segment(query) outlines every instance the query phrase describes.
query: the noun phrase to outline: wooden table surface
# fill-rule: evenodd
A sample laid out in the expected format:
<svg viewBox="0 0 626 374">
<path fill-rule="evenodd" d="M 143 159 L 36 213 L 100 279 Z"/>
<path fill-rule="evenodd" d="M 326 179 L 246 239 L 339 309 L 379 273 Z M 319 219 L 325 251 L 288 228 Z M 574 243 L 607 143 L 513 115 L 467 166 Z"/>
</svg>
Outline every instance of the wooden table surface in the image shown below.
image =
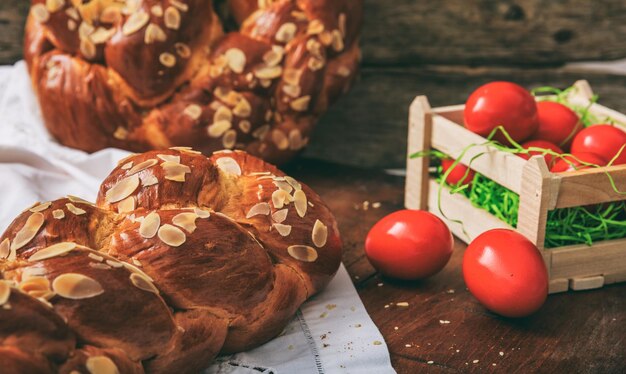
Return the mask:
<svg viewBox="0 0 626 374">
<path fill-rule="evenodd" d="M 515 320 L 503 318 L 489 312 L 478 303 L 465 288 L 461 272 L 461 263 L 465 245 L 457 239 L 452 259 L 440 273 L 425 281 L 411 282 L 396 281 L 382 277 L 372 268 L 364 254 L 364 239 L 370 227 L 383 216 L 403 207 L 404 178 L 387 175 L 378 170 L 365 170 L 308 160 L 299 160 L 284 169 L 306 183 L 320 194 L 336 215 L 344 242 L 343 260 L 368 311 L 385 338 L 394 368 L 400 373 L 445 372 L 478 372 L 525 373 L 534 372 L 557 373 L 626 373 L 626 284 L 612 285 L 599 290 L 563 293 L 550 296 L 540 311 L 531 317 Z M 397 302 L 408 302 L 408 307 L 396 307 Z M 379 209 L 371 206 L 376 202 L 380 203 Z"/>
</svg>

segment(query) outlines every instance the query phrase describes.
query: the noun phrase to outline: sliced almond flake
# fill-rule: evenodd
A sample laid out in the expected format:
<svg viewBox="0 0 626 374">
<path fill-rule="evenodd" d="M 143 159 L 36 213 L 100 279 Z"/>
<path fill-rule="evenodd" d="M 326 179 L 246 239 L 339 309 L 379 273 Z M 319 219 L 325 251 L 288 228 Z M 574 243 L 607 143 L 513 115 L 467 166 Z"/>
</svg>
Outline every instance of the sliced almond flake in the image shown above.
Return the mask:
<svg viewBox="0 0 626 374">
<path fill-rule="evenodd" d="M 298 150 L 304 147 L 304 143 L 301 132 L 297 129 L 294 129 L 289 132 L 289 148 L 292 150 Z"/>
<path fill-rule="evenodd" d="M 294 23 L 288 22 L 280 26 L 276 33 L 275 37 L 278 42 L 287 43 L 293 39 L 297 31 L 297 27 Z"/>
<path fill-rule="evenodd" d="M 133 166 L 134 161 L 130 161 L 126 163 L 120 167 L 121 169 L 126 170 L 131 169 Z"/>
<path fill-rule="evenodd" d="M 189 9 L 188 5 L 177 0 L 170 0 L 170 4 L 171 4 L 183 12 L 187 12 Z"/>
<path fill-rule="evenodd" d="M 180 28 L 181 20 L 181 16 L 179 10 L 176 8 L 171 6 L 167 8 L 166 8 L 164 13 L 164 17 L 163 18 L 165 26 L 170 29 L 177 30 Z"/>
<path fill-rule="evenodd" d="M 104 290 L 98 281 L 82 274 L 74 273 L 65 273 L 55 278 L 52 284 L 52 288 L 59 296 L 70 299 L 82 299 L 94 297 L 102 294 Z"/>
<path fill-rule="evenodd" d="M 81 18 L 77 9 L 73 7 L 72 7 L 65 9 L 65 13 L 71 18 L 76 21 L 77 21 Z"/>
<path fill-rule="evenodd" d="M 128 134 L 128 130 L 126 128 L 119 126 L 116 130 L 113 134 L 113 135 L 116 139 L 123 140 L 127 138 Z"/>
<path fill-rule="evenodd" d="M 141 267 L 142 265 L 142 263 L 137 259 L 133 257 L 132 260 L 133 264 L 136 266 Z"/>
<path fill-rule="evenodd" d="M 29 216 L 24 225 L 17 233 L 11 244 L 11 250 L 15 251 L 21 248 L 32 240 L 44 224 L 45 220 L 44 215 L 40 211 Z"/>
<path fill-rule="evenodd" d="M 8 257 L 10 253 L 10 240 L 7 238 L 5 238 L 0 244 L 0 259 L 3 259 Z"/>
<path fill-rule="evenodd" d="M 194 213 L 199 217 L 197 218 L 205 219 L 210 217 L 210 211 L 201 209 L 197 207 L 194 208 Z"/>
<path fill-rule="evenodd" d="M 250 104 L 248 100 L 243 97 L 241 97 L 241 98 L 235 106 L 232 111 L 233 113 L 234 114 L 242 118 L 247 118 L 251 115 L 252 109 Z"/>
<path fill-rule="evenodd" d="M 139 231 L 140 235 L 144 238 L 151 238 L 155 236 L 159 228 L 160 224 L 160 218 L 159 214 L 155 212 L 150 212 L 143 220 L 140 225 Z"/>
<path fill-rule="evenodd" d="M 300 96 L 301 92 L 301 87 L 297 85 L 294 85 L 286 84 L 282 86 L 282 91 L 289 96 L 293 98 L 296 98 Z"/>
<path fill-rule="evenodd" d="M 103 356 L 89 356 L 86 361 L 85 366 L 87 370 L 90 374 L 118 374 L 121 372 L 116 365 L 109 357 Z"/>
<path fill-rule="evenodd" d="M 159 182 L 157 177 L 153 175 L 149 175 L 142 179 L 142 184 L 145 188 L 146 187 L 158 184 Z"/>
<path fill-rule="evenodd" d="M 297 213 L 301 218 L 305 216 L 308 207 L 306 194 L 302 190 L 298 190 L 293 195 L 294 199 L 294 203 Z"/>
<path fill-rule="evenodd" d="M 124 263 L 121 262 L 116 260 L 108 259 L 104 262 L 106 262 L 106 264 L 114 268 L 120 268 L 124 267 Z"/>
<path fill-rule="evenodd" d="M 301 71 L 294 68 L 289 68 L 284 70 L 283 79 L 286 83 L 293 85 L 299 85 L 300 80 L 301 76 Z"/>
<path fill-rule="evenodd" d="M 272 193 L 272 202 L 275 209 L 281 209 L 286 204 L 284 203 L 288 203 L 290 195 L 285 191 L 278 189 Z"/>
<path fill-rule="evenodd" d="M 213 117 L 213 121 L 217 123 L 218 122 L 223 121 L 232 122 L 232 112 L 228 107 L 224 106 L 220 106 L 215 112 L 214 116 Z"/>
<path fill-rule="evenodd" d="M 344 49 L 344 44 L 343 37 L 340 31 L 338 30 L 333 30 L 332 35 L 332 46 L 335 51 L 340 52 Z"/>
<path fill-rule="evenodd" d="M 58 220 L 62 219 L 66 216 L 65 215 L 64 211 L 60 209 L 57 209 L 52 212 L 53 218 L 54 218 Z"/>
<path fill-rule="evenodd" d="M 260 66 L 262 67 L 255 68 L 254 73 L 255 76 L 260 79 L 275 79 L 281 76 L 282 72 L 282 67 L 280 66 Z"/>
<path fill-rule="evenodd" d="M 76 248 L 76 243 L 70 242 L 61 242 L 45 248 L 38 251 L 36 253 L 29 257 L 28 261 L 31 262 L 43 260 L 59 256 L 63 256 Z"/>
<path fill-rule="evenodd" d="M 166 162 L 180 163 L 180 156 L 178 155 L 159 154 L 158 154 L 157 157 L 158 158 Z"/>
<path fill-rule="evenodd" d="M 313 19 L 309 24 L 307 28 L 307 35 L 316 35 L 322 33 L 324 30 L 324 26 L 322 22 L 318 19 Z"/>
<path fill-rule="evenodd" d="M 280 235 L 284 237 L 288 236 L 291 233 L 292 227 L 291 225 L 286 225 L 279 223 L 274 223 L 273 226 Z"/>
<path fill-rule="evenodd" d="M 127 213 L 132 211 L 135 210 L 136 204 L 136 200 L 134 196 L 130 196 L 118 203 L 117 207 L 118 213 L 122 214 L 123 213 Z"/>
<path fill-rule="evenodd" d="M 271 175 L 265 175 L 257 177 L 258 182 L 259 181 L 264 180 L 271 179 L 275 178 Z"/>
<path fill-rule="evenodd" d="M 267 202 L 263 202 L 255 205 L 249 210 L 246 216 L 247 219 L 251 218 L 258 215 L 269 215 L 271 210 L 270 206 Z"/>
<path fill-rule="evenodd" d="M 251 128 L 251 124 L 250 121 L 244 120 L 243 120 L 239 122 L 239 128 L 242 132 L 246 134 L 250 132 Z"/>
<path fill-rule="evenodd" d="M 154 16 L 158 17 L 162 17 L 163 15 L 163 9 L 161 5 L 153 5 L 151 8 L 151 12 Z"/>
<path fill-rule="evenodd" d="M 175 225 L 182 228 L 188 232 L 192 233 L 196 230 L 197 226 L 196 227 L 195 220 L 199 217 L 195 213 L 191 212 L 187 212 L 185 213 L 180 213 L 173 217 L 172 222 Z"/>
<path fill-rule="evenodd" d="M 199 105 L 195 104 L 190 104 L 184 109 L 183 114 L 189 117 L 193 120 L 197 120 L 201 117 L 202 113 L 202 109 Z"/>
<path fill-rule="evenodd" d="M 343 38 L 344 37 L 345 39 L 346 33 L 346 14 L 344 13 L 340 13 L 338 19 L 338 27 L 340 32 Z"/>
<path fill-rule="evenodd" d="M 158 232 L 158 236 L 161 241 L 168 245 L 173 247 L 177 247 L 183 244 L 186 240 L 186 236 L 182 230 L 172 225 L 168 224 L 165 224 L 159 228 Z"/>
<path fill-rule="evenodd" d="M 44 23 L 48 21 L 50 17 L 50 14 L 48 10 L 44 4 L 38 3 L 40 4 L 36 4 L 31 7 L 31 13 L 36 21 L 40 23 Z"/>
<path fill-rule="evenodd" d="M 321 33 L 318 38 L 324 46 L 329 46 L 331 45 L 333 40 L 332 33 L 329 31 L 325 31 Z"/>
<path fill-rule="evenodd" d="M 308 204 L 310 207 L 314 207 L 314 204 L 310 201 L 309 200 Z"/>
<path fill-rule="evenodd" d="M 236 130 L 232 129 L 230 129 L 224 133 L 224 135 L 222 139 L 222 143 L 223 147 L 227 149 L 231 149 L 235 146 L 237 138 L 237 134 Z"/>
<path fill-rule="evenodd" d="M 224 173 L 237 176 L 241 176 L 242 172 L 241 173 L 241 168 L 235 159 L 228 157 L 220 157 L 215 162 L 218 168 Z"/>
<path fill-rule="evenodd" d="M 163 42 L 167 40 L 167 36 L 161 27 L 153 23 L 149 23 L 145 30 L 144 37 L 144 44 L 152 44 L 156 42 Z"/>
<path fill-rule="evenodd" d="M 224 54 L 228 62 L 229 68 L 234 72 L 240 74 L 244 71 L 246 63 L 246 57 L 244 53 L 241 49 L 235 48 L 230 48 Z"/>
<path fill-rule="evenodd" d="M 164 66 L 170 68 L 176 65 L 176 57 L 172 54 L 167 52 L 163 52 L 159 57 L 159 62 Z"/>
<path fill-rule="evenodd" d="M 216 122 L 211 125 L 207 128 L 207 132 L 210 137 L 216 138 L 220 137 L 228 130 L 232 127 L 232 126 L 231 122 L 225 120 L 221 120 L 221 121 Z"/>
<path fill-rule="evenodd" d="M 253 131 L 252 136 L 255 138 L 259 139 L 263 139 L 269 131 L 270 129 L 270 125 L 266 124 L 267 125 L 263 125 Z"/>
<path fill-rule="evenodd" d="M 285 181 L 278 181 L 274 180 L 273 182 L 275 186 L 282 190 L 288 192 L 286 193 L 290 193 L 293 191 L 293 187 L 288 183 Z"/>
<path fill-rule="evenodd" d="M 191 51 L 190 47 L 186 44 L 180 42 L 176 42 L 174 46 L 177 54 L 181 57 L 186 59 L 190 57 L 191 55 Z"/>
<path fill-rule="evenodd" d="M 130 278 L 131 283 L 136 287 L 140 289 L 145 291 L 150 292 L 157 294 L 159 294 L 159 292 L 155 285 L 149 280 L 138 273 L 131 273 Z"/>
<path fill-rule="evenodd" d="M 291 101 L 290 105 L 293 110 L 302 112 L 308 110 L 308 108 L 310 103 L 311 97 L 307 95 Z"/>
<path fill-rule="evenodd" d="M 138 175 L 131 175 L 120 180 L 110 189 L 106 192 L 105 197 L 105 201 L 108 203 L 114 203 L 120 201 L 124 199 L 130 195 L 136 190 L 139 185 L 140 181 Z"/>
<path fill-rule="evenodd" d="M 112 268 L 108 265 L 103 263 L 97 262 L 90 262 L 89 265 L 92 268 L 102 270 L 109 270 Z"/>
<path fill-rule="evenodd" d="M 30 209 L 29 210 L 29 211 L 34 213 L 43 211 L 47 209 L 51 206 L 52 203 L 50 202 L 46 202 L 41 204 L 40 204 Z"/>
<path fill-rule="evenodd" d="M 81 22 L 81 23 L 78 30 L 79 38 L 79 39 L 83 40 L 84 39 L 89 39 L 89 36 L 95 31 L 95 27 L 91 24 L 86 22 Z"/>
<path fill-rule="evenodd" d="M 149 22 L 150 16 L 143 11 L 135 12 L 129 16 L 122 28 L 122 33 L 126 36 L 130 35 L 138 31 L 142 28 Z"/>
<path fill-rule="evenodd" d="M 98 27 L 90 36 L 89 38 L 91 42 L 97 45 L 97 44 L 101 44 L 105 43 L 112 38 L 116 31 L 116 29 L 115 28 L 107 29 L 102 27 Z"/>
<path fill-rule="evenodd" d="M 156 165 L 159 162 L 155 159 L 148 159 L 134 166 L 128 171 L 127 175 L 132 175 L 142 171 Z"/>
<path fill-rule="evenodd" d="M 282 209 L 273 213 L 272 216 L 273 221 L 277 223 L 281 223 L 285 221 L 287 217 L 288 213 L 288 209 Z"/>
<path fill-rule="evenodd" d="M 98 255 L 94 253 L 90 253 L 89 252 L 88 257 L 96 261 L 100 262 L 104 261 L 104 257 Z"/>
<path fill-rule="evenodd" d="M 284 133 L 284 132 L 278 129 L 276 129 L 272 131 L 272 139 L 276 147 L 280 150 L 284 150 L 288 148 L 289 146 L 289 141 L 287 137 Z"/>
<path fill-rule="evenodd" d="M 10 297 L 11 291 L 11 289 L 10 284 L 4 281 L 0 281 L 0 305 L 5 305 L 8 301 Z"/>
<path fill-rule="evenodd" d="M 187 174 L 192 172 L 189 166 L 177 163 L 167 161 L 161 164 L 161 165 L 165 173 L 165 179 L 177 182 L 184 182 L 186 173 Z"/>
<path fill-rule="evenodd" d="M 176 150 L 180 152 L 194 154 L 201 154 L 201 152 L 195 150 L 191 147 L 185 146 L 174 146 L 176 147 L 171 147 L 168 149 L 175 150 Z"/>
<path fill-rule="evenodd" d="M 96 57 L 97 51 L 95 44 L 91 41 L 87 39 L 84 39 L 80 41 L 80 45 L 79 47 L 80 51 L 84 57 L 88 59 L 92 59 Z"/>
<path fill-rule="evenodd" d="M 325 225 L 318 219 L 315 223 L 313 227 L 312 234 L 312 240 L 315 246 L 319 248 L 324 247 L 327 241 L 328 231 L 327 226 Z"/>
<path fill-rule="evenodd" d="M 249 176 L 270 176 L 273 174 L 269 172 L 252 172 L 247 174 Z"/>
<path fill-rule="evenodd" d="M 77 216 L 82 215 L 86 213 L 86 211 L 82 209 L 75 206 L 74 204 L 70 203 L 66 203 L 65 205 L 69 212 L 70 212 Z"/>
<path fill-rule="evenodd" d="M 309 59 L 307 65 L 311 71 L 317 71 L 321 69 L 325 66 L 325 60 L 323 59 L 313 57 Z"/>
<path fill-rule="evenodd" d="M 270 67 L 279 65 L 283 58 L 284 54 L 283 49 L 279 50 L 273 49 L 266 52 L 263 56 L 263 60 L 266 66 Z"/>
<path fill-rule="evenodd" d="M 84 204 L 95 207 L 95 204 L 79 197 L 72 195 L 67 195 L 67 197 L 71 202 L 76 203 Z"/>
<path fill-rule="evenodd" d="M 309 246 L 303 245 L 293 245 L 288 247 L 288 251 L 289 255 L 297 260 L 305 262 L 313 262 L 317 260 L 318 256 L 317 251 L 313 248 Z"/>
<path fill-rule="evenodd" d="M 52 290 L 49 281 L 46 277 L 40 276 L 26 277 L 22 276 L 22 281 L 19 283 L 18 288 L 19 290 L 28 295 L 35 298 L 39 298 L 45 300 L 49 300 L 56 295 Z"/>
<path fill-rule="evenodd" d="M 284 178 L 286 182 L 290 184 L 295 190 L 301 190 L 302 188 L 301 184 L 296 180 L 293 178 L 289 176 L 285 176 Z"/>
</svg>

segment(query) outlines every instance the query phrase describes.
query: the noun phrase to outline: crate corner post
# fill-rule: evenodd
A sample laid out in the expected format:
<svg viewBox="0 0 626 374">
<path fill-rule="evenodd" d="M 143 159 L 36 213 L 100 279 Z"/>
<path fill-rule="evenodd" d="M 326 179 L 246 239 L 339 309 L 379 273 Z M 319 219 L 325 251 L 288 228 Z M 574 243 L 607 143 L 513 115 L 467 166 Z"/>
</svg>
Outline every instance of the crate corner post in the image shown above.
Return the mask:
<svg viewBox="0 0 626 374">
<path fill-rule="evenodd" d="M 433 114 L 432 109 L 426 96 L 417 96 L 412 103 L 409 110 L 408 127 L 407 164 L 405 188 L 405 207 L 408 209 L 419 209 L 426 210 L 428 207 L 429 173 L 429 164 L 430 158 L 426 154 L 422 157 L 411 158 L 411 156 L 417 152 L 429 151 L 431 146 L 432 126 L 432 118 Z"/>
</svg>

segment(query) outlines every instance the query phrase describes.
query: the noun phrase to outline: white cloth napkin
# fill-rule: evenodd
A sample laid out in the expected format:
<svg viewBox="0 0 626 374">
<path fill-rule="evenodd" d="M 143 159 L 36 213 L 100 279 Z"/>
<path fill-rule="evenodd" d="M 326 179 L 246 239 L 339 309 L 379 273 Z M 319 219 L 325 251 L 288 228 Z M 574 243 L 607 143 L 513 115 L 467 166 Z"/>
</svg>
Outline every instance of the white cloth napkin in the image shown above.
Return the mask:
<svg viewBox="0 0 626 374">
<path fill-rule="evenodd" d="M 48 201 L 70 194 L 94 201 L 101 181 L 127 152 L 115 149 L 108 149 L 92 154 L 63 147 L 50 138 L 43 125 L 24 64 L 20 62 L 14 66 L 0 67 L 0 232 L 4 230 L 15 216 L 36 201 Z M 325 291 L 306 302 L 282 334 L 264 345 L 250 351 L 228 356 L 219 357 L 215 364 L 207 369 L 206 373 L 326 373 L 338 372 L 359 373 L 393 373 L 387 348 L 380 333 L 368 315 L 343 265 Z"/>
</svg>

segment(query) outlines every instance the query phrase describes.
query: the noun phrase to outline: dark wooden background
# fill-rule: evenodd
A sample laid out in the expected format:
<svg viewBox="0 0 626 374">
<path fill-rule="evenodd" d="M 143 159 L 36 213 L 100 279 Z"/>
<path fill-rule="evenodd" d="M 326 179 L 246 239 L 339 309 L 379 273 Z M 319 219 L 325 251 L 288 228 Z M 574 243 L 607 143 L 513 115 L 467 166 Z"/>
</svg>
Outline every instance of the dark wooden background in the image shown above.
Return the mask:
<svg viewBox="0 0 626 374">
<path fill-rule="evenodd" d="M 567 62 L 612 60 L 626 57 L 626 0 L 502 0 L 449 0 L 445 1 L 419 0 L 365 0 L 366 12 L 362 41 L 363 51 L 363 67 L 360 81 L 323 119 L 305 156 L 342 163 L 370 167 L 403 167 L 405 162 L 407 113 L 410 102 L 417 94 L 427 94 L 434 106 L 462 103 L 473 88 L 488 81 L 499 79 L 512 80 L 528 87 L 548 85 L 565 87 L 582 78 L 587 79 L 606 105 L 626 112 L 626 76 L 564 66 Z M 23 23 L 30 2 L 26 0 L 1 0 L 0 5 L 0 65 L 20 60 Z"/>
</svg>

